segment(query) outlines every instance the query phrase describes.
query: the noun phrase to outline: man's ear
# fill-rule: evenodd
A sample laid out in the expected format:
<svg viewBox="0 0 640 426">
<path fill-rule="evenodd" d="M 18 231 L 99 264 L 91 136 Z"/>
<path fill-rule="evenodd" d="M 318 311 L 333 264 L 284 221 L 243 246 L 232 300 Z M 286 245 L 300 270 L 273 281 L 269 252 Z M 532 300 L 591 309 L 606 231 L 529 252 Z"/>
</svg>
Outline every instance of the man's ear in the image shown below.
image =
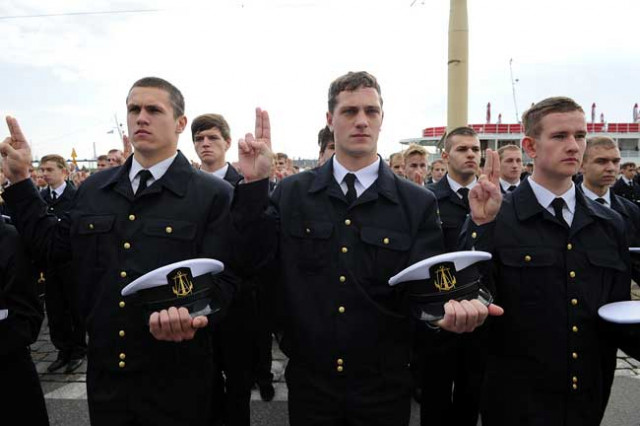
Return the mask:
<svg viewBox="0 0 640 426">
<path fill-rule="evenodd" d="M 333 123 L 332 125 L 333 116 L 331 112 L 327 112 L 326 115 L 326 121 L 330 131 L 333 132 Z"/>
<path fill-rule="evenodd" d="M 525 136 L 522 140 L 521 145 L 527 155 L 531 158 L 536 158 L 536 146 L 535 139 L 531 137 L 527 136 Z"/>
<path fill-rule="evenodd" d="M 181 133 L 183 132 L 186 127 L 187 123 L 187 117 L 183 115 L 184 116 L 179 117 L 177 121 L 176 129 L 176 133 L 180 134 Z"/>
<path fill-rule="evenodd" d="M 225 152 L 230 148 L 231 144 L 231 142 L 232 142 L 230 138 L 229 139 L 225 139 Z"/>
</svg>

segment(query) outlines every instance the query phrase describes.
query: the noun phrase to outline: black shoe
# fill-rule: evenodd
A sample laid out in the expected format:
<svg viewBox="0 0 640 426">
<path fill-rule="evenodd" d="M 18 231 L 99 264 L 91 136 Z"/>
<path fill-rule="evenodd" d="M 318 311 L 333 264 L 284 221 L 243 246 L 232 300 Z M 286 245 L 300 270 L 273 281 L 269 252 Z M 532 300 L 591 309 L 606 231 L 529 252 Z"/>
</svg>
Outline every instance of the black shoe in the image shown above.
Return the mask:
<svg viewBox="0 0 640 426">
<path fill-rule="evenodd" d="M 272 384 L 270 383 L 263 385 L 259 385 L 259 392 L 262 400 L 266 402 L 272 401 L 275 395 L 275 390 Z"/>
<path fill-rule="evenodd" d="M 74 359 L 70 359 L 66 367 L 65 372 L 67 374 L 72 373 L 76 370 L 83 364 L 84 360 L 83 358 L 78 358 Z"/>
<path fill-rule="evenodd" d="M 48 372 L 53 372 L 58 370 L 68 364 L 69 360 L 65 357 L 60 356 L 46 368 Z"/>
</svg>

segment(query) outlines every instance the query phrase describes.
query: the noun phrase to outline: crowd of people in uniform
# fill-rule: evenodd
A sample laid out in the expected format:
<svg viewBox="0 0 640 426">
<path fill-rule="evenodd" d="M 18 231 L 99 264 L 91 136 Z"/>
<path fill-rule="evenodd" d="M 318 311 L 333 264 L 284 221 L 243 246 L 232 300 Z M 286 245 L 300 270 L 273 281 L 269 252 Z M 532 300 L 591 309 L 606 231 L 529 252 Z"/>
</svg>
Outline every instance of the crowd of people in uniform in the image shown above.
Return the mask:
<svg viewBox="0 0 640 426">
<path fill-rule="evenodd" d="M 620 152 L 614 141 L 605 137 L 588 138 L 584 110 L 569 97 L 550 97 L 535 104 L 523 114 L 523 146 L 508 145 L 482 153 L 478 135 L 469 127 L 452 128 L 441 138 L 442 156 L 430 163 L 425 147 L 413 145 L 382 160 L 376 146 L 384 116 L 381 88 L 373 74 L 352 71 L 334 80 L 329 87 L 326 124 L 318 134 L 318 166 L 301 172 L 285 153 L 272 153 L 270 114 L 257 107 L 255 129 L 238 141 L 238 162 L 230 164 L 225 157 L 232 144 L 230 127 L 222 114 L 204 113 L 191 121 L 192 140 L 199 162 L 190 162 L 178 149 L 178 138 L 188 125 L 182 93 L 166 80 L 150 76 L 134 82 L 126 97 L 128 134 L 121 149 L 99 157 L 97 173 L 70 172 L 62 156 L 47 155 L 34 170 L 28 140 L 14 117 L 7 117 L 9 135 L 0 146 L 4 175 L 0 267 L 0 369 L 2 380 L 0 407 L 34 425 L 48 425 L 43 395 L 28 347 L 37 337 L 44 316 L 37 286 L 42 286 L 52 340 L 59 354 L 48 370 L 72 373 L 87 359 L 87 392 L 91 425 L 250 425 L 250 391 L 256 383 L 264 400 L 272 400 L 271 349 L 273 335 L 289 360 L 285 372 L 291 426 L 409 425 L 412 396 L 420 402 L 421 425 L 503 425 L 599 425 L 607 406 L 619 348 L 638 358 L 640 341 L 634 327 L 617 327 L 598 318 L 598 307 L 630 298 L 631 279 L 637 276 L 638 264 L 628 252 L 638 237 L 640 188 L 625 163 L 619 180 Z M 431 256 L 470 250 L 489 252 L 493 258 L 477 267 L 494 301 L 443 299 L 443 318 L 424 320 L 419 302 L 407 296 L 407 285 L 389 286 L 391 276 Z M 125 286 L 148 272 L 171 263 L 194 258 L 216 258 L 226 266 L 213 280 L 221 309 L 209 315 L 194 315 L 179 305 L 149 313 L 121 293 Z M 523 150 L 532 163 L 523 171 Z M 26 402 L 32 409 L 18 411 Z"/>
</svg>

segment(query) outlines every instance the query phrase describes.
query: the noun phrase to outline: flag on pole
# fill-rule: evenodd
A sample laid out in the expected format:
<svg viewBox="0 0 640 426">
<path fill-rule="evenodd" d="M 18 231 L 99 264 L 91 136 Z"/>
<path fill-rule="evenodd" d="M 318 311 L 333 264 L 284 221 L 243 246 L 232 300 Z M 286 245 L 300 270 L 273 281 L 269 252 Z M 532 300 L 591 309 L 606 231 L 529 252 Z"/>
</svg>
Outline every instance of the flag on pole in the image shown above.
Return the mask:
<svg viewBox="0 0 640 426">
<path fill-rule="evenodd" d="M 72 147 L 72 151 L 71 156 L 73 164 L 77 167 L 77 163 L 76 158 L 77 158 L 77 154 L 74 147 L 73 149 Z"/>
</svg>

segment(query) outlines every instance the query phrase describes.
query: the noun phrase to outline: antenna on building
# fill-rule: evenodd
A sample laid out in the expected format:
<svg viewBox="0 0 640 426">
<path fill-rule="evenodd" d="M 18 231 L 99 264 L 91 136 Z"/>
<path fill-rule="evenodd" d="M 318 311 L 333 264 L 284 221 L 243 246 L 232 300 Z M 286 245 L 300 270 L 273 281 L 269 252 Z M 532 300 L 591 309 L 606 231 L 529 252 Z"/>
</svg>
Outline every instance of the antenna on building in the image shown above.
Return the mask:
<svg viewBox="0 0 640 426">
<path fill-rule="evenodd" d="M 517 105 L 515 84 L 520 81 L 519 80 L 518 78 L 514 79 L 512 65 L 513 59 L 511 58 L 509 62 L 511 80 L 513 97 L 515 111 L 516 117 L 516 122 L 520 124 L 520 118 Z"/>
</svg>

